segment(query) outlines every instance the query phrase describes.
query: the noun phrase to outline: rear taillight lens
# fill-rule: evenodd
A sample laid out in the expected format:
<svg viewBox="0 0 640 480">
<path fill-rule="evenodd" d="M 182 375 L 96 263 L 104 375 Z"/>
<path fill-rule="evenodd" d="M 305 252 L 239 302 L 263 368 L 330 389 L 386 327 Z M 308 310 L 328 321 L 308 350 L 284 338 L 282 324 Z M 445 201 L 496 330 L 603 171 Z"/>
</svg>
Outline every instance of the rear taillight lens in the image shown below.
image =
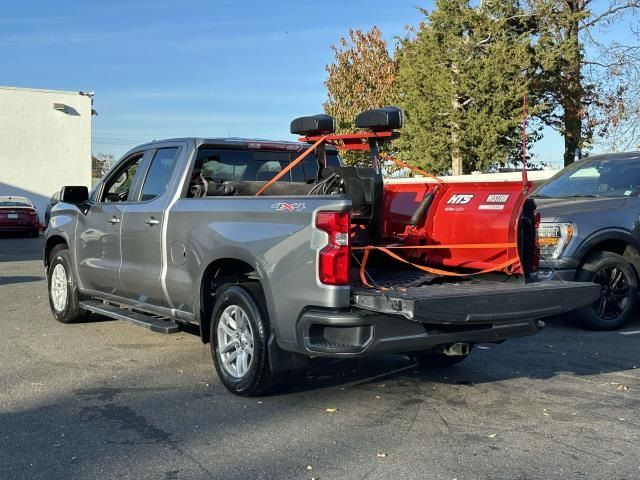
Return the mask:
<svg viewBox="0 0 640 480">
<path fill-rule="evenodd" d="M 316 227 L 320 230 L 327 233 L 328 237 L 328 243 L 319 253 L 319 259 L 318 270 L 320 282 L 327 285 L 348 285 L 351 259 L 349 241 L 350 216 L 349 212 L 336 212 L 322 211 L 317 213 L 316 220 Z"/>
<path fill-rule="evenodd" d="M 29 211 L 28 214 L 29 215 L 33 217 L 37 216 L 37 212 L 33 211 Z"/>
</svg>

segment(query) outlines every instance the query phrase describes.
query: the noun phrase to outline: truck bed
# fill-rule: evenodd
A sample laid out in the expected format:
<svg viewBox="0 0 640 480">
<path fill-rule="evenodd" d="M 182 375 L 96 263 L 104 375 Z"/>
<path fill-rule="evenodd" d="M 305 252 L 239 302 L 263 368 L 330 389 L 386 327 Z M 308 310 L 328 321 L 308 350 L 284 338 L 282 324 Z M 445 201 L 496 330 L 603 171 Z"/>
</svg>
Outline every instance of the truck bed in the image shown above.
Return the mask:
<svg viewBox="0 0 640 480">
<path fill-rule="evenodd" d="M 452 281 L 438 283 L 434 276 L 408 271 L 370 271 L 375 286 L 371 288 L 358 283 L 352 287 L 352 302 L 355 307 L 382 313 L 401 315 L 421 323 L 452 324 L 497 323 L 518 320 L 539 318 L 563 313 L 591 304 L 599 298 L 600 286 L 592 283 L 537 281 L 526 283 L 522 281 L 495 281 L 483 279 Z"/>
</svg>

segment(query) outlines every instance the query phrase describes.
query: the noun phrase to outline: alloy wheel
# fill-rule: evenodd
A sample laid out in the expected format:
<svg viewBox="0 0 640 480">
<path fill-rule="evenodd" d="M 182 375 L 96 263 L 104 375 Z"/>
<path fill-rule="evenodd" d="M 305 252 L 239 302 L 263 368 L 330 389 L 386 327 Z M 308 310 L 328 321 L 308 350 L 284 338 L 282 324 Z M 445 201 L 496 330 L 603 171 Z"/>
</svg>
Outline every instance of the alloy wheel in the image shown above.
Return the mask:
<svg viewBox="0 0 640 480">
<path fill-rule="evenodd" d="M 598 316 L 605 320 L 612 320 L 616 318 L 624 312 L 630 302 L 630 288 L 628 279 L 623 271 L 616 266 L 604 267 L 596 273 L 592 281 L 601 285 L 601 295 L 599 300 L 593 304 L 593 308 Z"/>
<path fill-rule="evenodd" d="M 249 370 L 253 359 L 254 346 L 253 331 L 247 314 L 239 305 L 229 305 L 224 309 L 219 320 L 217 328 L 217 339 L 219 352 L 222 366 L 227 373 L 234 378 L 243 378 Z"/>
<path fill-rule="evenodd" d="M 58 312 L 62 312 L 66 308 L 67 300 L 67 275 L 64 266 L 59 262 L 54 268 L 51 275 L 50 290 L 50 294 L 54 309 Z"/>
</svg>

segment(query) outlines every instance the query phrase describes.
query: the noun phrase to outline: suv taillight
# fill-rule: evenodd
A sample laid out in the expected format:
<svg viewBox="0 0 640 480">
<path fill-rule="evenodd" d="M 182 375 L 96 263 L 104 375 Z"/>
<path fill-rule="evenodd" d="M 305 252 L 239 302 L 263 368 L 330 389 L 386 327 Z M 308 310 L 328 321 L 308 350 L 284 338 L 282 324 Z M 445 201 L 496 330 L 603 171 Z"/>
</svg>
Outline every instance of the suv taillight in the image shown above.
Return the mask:
<svg viewBox="0 0 640 480">
<path fill-rule="evenodd" d="M 349 241 L 350 217 L 349 212 L 319 211 L 316 216 L 316 227 L 320 230 L 327 233 L 328 237 L 328 243 L 319 253 L 318 273 L 320 282 L 327 285 L 348 285 L 350 272 L 351 256 Z"/>
</svg>

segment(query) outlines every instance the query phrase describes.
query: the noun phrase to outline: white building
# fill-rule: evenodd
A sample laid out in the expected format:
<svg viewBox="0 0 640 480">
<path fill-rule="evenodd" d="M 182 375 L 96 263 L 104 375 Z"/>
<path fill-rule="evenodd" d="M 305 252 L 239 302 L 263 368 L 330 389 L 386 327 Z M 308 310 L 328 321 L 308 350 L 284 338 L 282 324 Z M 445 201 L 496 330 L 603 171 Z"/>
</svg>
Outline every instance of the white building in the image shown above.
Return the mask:
<svg viewBox="0 0 640 480">
<path fill-rule="evenodd" d="M 42 222 L 49 198 L 64 185 L 91 185 L 91 164 L 92 102 L 89 96 L 75 92 L 7 87 L 0 86 L 0 195 L 17 195 L 29 197 L 36 206 Z"/>
</svg>

